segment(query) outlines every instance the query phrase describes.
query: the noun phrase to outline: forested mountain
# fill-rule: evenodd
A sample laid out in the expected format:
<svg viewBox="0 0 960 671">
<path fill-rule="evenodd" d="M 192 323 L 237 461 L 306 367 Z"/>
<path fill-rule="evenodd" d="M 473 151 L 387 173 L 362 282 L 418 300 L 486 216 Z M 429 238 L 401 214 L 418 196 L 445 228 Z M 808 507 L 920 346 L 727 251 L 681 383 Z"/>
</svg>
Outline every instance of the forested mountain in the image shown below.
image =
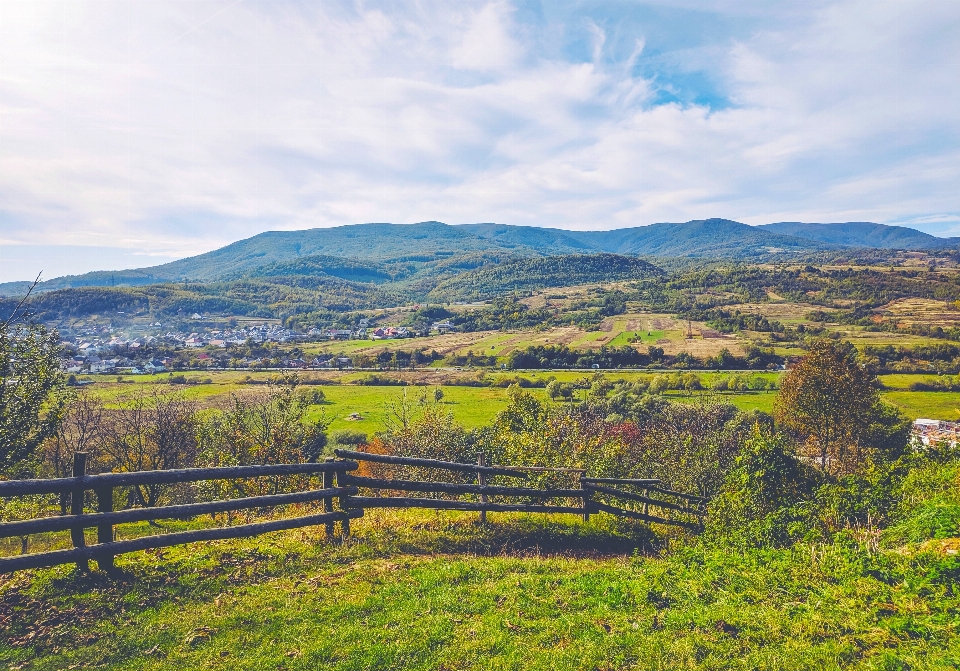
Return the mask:
<svg viewBox="0 0 960 671">
<path fill-rule="evenodd" d="M 830 245 L 795 237 L 776 234 L 734 221 L 722 219 L 706 219 L 677 224 L 666 223 L 640 227 L 607 231 L 572 233 L 579 239 L 592 241 L 604 251 L 621 254 L 670 257 L 726 258 L 747 259 L 761 258 L 779 254 L 820 251 Z"/>
<path fill-rule="evenodd" d="M 396 276 L 384 270 L 379 264 L 325 255 L 314 255 L 299 258 L 291 261 L 268 264 L 249 270 L 227 274 L 221 279 L 228 280 L 243 278 L 275 278 L 297 276 L 329 276 L 355 282 L 370 282 L 379 283 L 393 280 Z"/>
<path fill-rule="evenodd" d="M 267 232 L 204 254 L 153 267 L 121 271 L 102 271 L 47 280 L 37 288 L 41 292 L 74 287 L 140 286 L 181 281 L 202 282 L 234 281 L 241 278 L 324 275 L 357 282 L 401 281 L 425 291 L 460 272 L 509 259 L 562 255 L 607 253 L 665 258 L 784 260 L 806 255 L 863 247 L 882 249 L 937 249 L 960 246 L 960 238 L 941 239 L 910 229 L 858 222 L 843 224 L 807 224 L 785 223 L 751 226 L 725 219 L 704 219 L 681 224 L 665 223 L 607 231 L 578 231 L 492 224 L 449 225 L 434 221 L 408 225 L 367 224 L 308 230 Z M 24 291 L 24 282 L 0 283 L 0 295 L 15 295 Z"/>
<path fill-rule="evenodd" d="M 645 279 L 665 275 L 664 271 L 645 261 L 636 258 L 613 254 L 602 253 L 590 255 L 568 255 L 521 259 L 495 266 L 485 267 L 463 273 L 438 285 L 426 298 L 431 301 L 442 302 L 487 298 L 510 292 L 602 282 L 610 282 Z"/>
<path fill-rule="evenodd" d="M 884 249 L 921 250 L 954 247 L 960 246 L 960 238 L 939 238 L 914 229 L 898 226 L 890 226 L 867 222 L 823 223 L 780 222 L 757 226 L 757 228 L 783 235 L 793 236 L 819 242 L 835 245 Z"/>
</svg>

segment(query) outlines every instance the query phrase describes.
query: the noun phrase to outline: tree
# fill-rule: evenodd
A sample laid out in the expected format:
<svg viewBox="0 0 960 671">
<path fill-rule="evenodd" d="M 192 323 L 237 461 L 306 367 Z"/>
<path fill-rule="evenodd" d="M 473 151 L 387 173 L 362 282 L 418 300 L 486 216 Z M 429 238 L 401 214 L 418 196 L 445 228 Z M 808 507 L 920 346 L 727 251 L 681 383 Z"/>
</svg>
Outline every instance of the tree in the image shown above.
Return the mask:
<svg viewBox="0 0 960 671">
<path fill-rule="evenodd" d="M 121 401 L 119 409 L 108 414 L 102 426 L 102 449 L 109 468 L 116 471 L 130 472 L 194 467 L 197 452 L 196 431 L 196 407 L 176 394 L 166 394 L 156 391 L 149 396 L 142 392 Z M 131 488 L 132 496 L 142 507 L 158 506 L 162 495 L 172 487 L 166 484 L 150 484 Z"/>
<path fill-rule="evenodd" d="M 101 441 L 104 411 L 102 401 L 85 392 L 81 392 L 70 404 L 55 432 L 43 445 L 43 465 L 44 475 L 59 478 L 72 476 L 73 456 L 76 452 L 92 453 L 94 462 L 98 461 Z M 59 497 L 62 516 L 67 514 L 68 493 L 62 492 Z"/>
<path fill-rule="evenodd" d="M 435 403 L 440 403 L 444 397 L 444 392 L 439 386 L 435 388 L 433 396 Z"/>
<path fill-rule="evenodd" d="M 59 335 L 39 324 L 18 324 L 14 315 L 0 326 L 0 473 L 7 473 L 30 458 L 44 441 L 55 433 L 69 396 L 64 376 L 60 367 L 60 354 Z"/>
<path fill-rule="evenodd" d="M 818 461 L 823 470 L 838 470 L 848 455 L 849 446 L 859 446 L 867 428 L 871 425 L 876 406 L 880 403 L 877 378 L 858 362 L 856 350 L 852 344 L 820 339 L 812 345 L 808 354 L 783 378 L 775 403 L 775 415 L 778 422 L 813 440 L 819 451 Z"/>
<path fill-rule="evenodd" d="M 551 400 L 556 400 L 561 394 L 561 383 L 557 380 L 551 380 L 546 387 L 546 392 Z"/>
</svg>

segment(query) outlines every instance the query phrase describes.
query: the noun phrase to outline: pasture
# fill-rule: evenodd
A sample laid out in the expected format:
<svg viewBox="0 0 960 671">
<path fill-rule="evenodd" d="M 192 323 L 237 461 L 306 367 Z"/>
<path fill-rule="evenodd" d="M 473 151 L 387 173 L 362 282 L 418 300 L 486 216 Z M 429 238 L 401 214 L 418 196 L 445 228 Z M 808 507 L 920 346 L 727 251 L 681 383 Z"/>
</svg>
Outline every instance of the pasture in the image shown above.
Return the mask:
<svg viewBox="0 0 960 671">
<path fill-rule="evenodd" d="M 309 409 L 308 418 L 330 420 L 330 430 L 349 429 L 374 434 L 386 428 L 391 407 L 405 400 L 414 408 L 432 399 L 435 388 L 442 389 L 441 407 L 451 412 L 456 420 L 467 428 L 475 428 L 490 422 L 508 403 L 507 388 L 498 386 L 464 386 L 464 382 L 478 379 L 479 371 L 455 371 L 428 368 L 412 371 L 379 373 L 383 377 L 404 380 L 409 386 L 359 385 L 357 381 L 371 374 L 364 372 L 310 372 L 301 374 L 303 378 L 324 383 L 309 388 L 322 390 L 326 401 Z M 91 393 L 112 404 L 138 393 L 141 389 L 175 391 L 203 405 L 215 406 L 228 400 L 231 393 L 256 393 L 264 387 L 250 382 L 265 383 L 278 374 L 269 372 L 249 373 L 231 371 L 185 374 L 188 380 L 211 381 L 207 384 L 166 385 L 169 375 L 127 376 L 118 384 L 116 376 L 89 376 L 97 382 L 89 387 Z M 960 392 L 915 392 L 907 390 L 912 382 L 931 379 L 928 375 L 893 374 L 880 376 L 885 388 L 881 397 L 900 408 L 908 418 L 960 419 Z M 772 412 L 775 391 L 729 391 L 717 392 L 706 390 L 690 392 L 666 391 L 665 398 L 686 403 L 713 400 L 731 403 L 741 409 Z M 503 377 L 512 378 L 517 375 L 536 383 L 551 377 L 565 383 L 575 383 L 594 374 L 582 371 L 511 371 L 482 374 L 484 378 L 495 382 Z M 672 371 L 610 371 L 603 374 L 610 380 L 650 380 L 661 373 L 670 375 Z M 729 377 L 730 373 L 699 372 L 704 387 L 710 388 L 719 378 Z M 745 373 L 749 377 L 775 382 L 782 373 Z M 547 400 L 544 388 L 530 388 L 530 392 L 543 400 Z M 355 413 L 363 419 L 347 419 Z M 583 398 L 584 391 L 578 391 L 576 398 Z"/>
<path fill-rule="evenodd" d="M 925 590 L 935 589 L 937 554 L 910 549 L 881 555 L 837 544 L 739 552 L 683 547 L 660 558 L 644 553 L 651 537 L 642 527 L 599 515 L 586 524 L 570 516 L 492 515 L 488 525 L 477 525 L 474 515 L 425 511 L 374 511 L 354 524 L 354 537 L 340 545 L 324 540 L 322 527 L 276 533 L 258 538 L 197 544 L 117 557 L 120 577 L 80 573 L 68 565 L 0 578 L 0 612 L 8 637 L 0 646 L 0 661 L 10 668 L 40 671 L 73 668 L 124 670 L 175 669 L 524 669 L 898 668 L 953 669 L 956 633 L 950 618 L 958 598 L 949 593 L 931 602 Z"/>
</svg>

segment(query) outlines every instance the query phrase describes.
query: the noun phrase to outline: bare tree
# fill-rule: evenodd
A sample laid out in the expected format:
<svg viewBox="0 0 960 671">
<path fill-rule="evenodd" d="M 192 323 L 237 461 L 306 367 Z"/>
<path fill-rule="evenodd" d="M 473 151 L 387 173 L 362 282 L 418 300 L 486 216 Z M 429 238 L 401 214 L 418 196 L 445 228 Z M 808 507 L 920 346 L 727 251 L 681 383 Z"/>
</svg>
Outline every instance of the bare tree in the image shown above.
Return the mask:
<svg viewBox="0 0 960 671">
<path fill-rule="evenodd" d="M 155 391 L 149 395 L 142 391 L 136 395 L 121 400 L 120 409 L 106 413 L 103 428 L 102 449 L 113 470 L 130 472 L 191 467 L 195 462 L 197 448 L 196 433 L 196 410 L 194 405 L 179 395 Z M 144 507 L 155 507 L 171 485 L 157 484 L 132 487 L 131 498 Z"/>
<path fill-rule="evenodd" d="M 75 452 L 87 452 L 92 456 L 87 460 L 90 466 L 98 463 L 101 457 L 102 427 L 104 411 L 102 401 L 87 393 L 81 392 L 69 406 L 54 435 L 43 444 L 43 465 L 48 474 L 53 477 L 68 477 L 72 474 L 73 456 Z M 66 515 L 68 494 L 62 493 L 60 497 L 61 515 Z"/>
</svg>

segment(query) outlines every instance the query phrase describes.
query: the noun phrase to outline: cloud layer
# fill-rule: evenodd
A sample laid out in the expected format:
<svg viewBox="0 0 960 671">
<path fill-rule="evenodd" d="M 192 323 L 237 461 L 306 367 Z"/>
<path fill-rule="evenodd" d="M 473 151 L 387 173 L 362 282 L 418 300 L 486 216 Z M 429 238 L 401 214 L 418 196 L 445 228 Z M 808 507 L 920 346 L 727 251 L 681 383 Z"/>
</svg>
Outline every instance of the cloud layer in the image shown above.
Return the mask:
<svg viewBox="0 0 960 671">
<path fill-rule="evenodd" d="M 496 2 L 338 3 L 221 2 L 0 2 L 0 243 L 12 244 L 113 246 L 175 256 L 202 251 L 268 229 L 291 229 L 375 221 L 497 222 L 599 230 L 720 215 L 754 224 L 780 220 L 829 221 L 867 220 L 910 225 L 933 232 L 960 232 L 960 90 L 955 81 L 960 68 L 960 2 L 735 3 L 687 2 L 660 4 Z"/>
</svg>

